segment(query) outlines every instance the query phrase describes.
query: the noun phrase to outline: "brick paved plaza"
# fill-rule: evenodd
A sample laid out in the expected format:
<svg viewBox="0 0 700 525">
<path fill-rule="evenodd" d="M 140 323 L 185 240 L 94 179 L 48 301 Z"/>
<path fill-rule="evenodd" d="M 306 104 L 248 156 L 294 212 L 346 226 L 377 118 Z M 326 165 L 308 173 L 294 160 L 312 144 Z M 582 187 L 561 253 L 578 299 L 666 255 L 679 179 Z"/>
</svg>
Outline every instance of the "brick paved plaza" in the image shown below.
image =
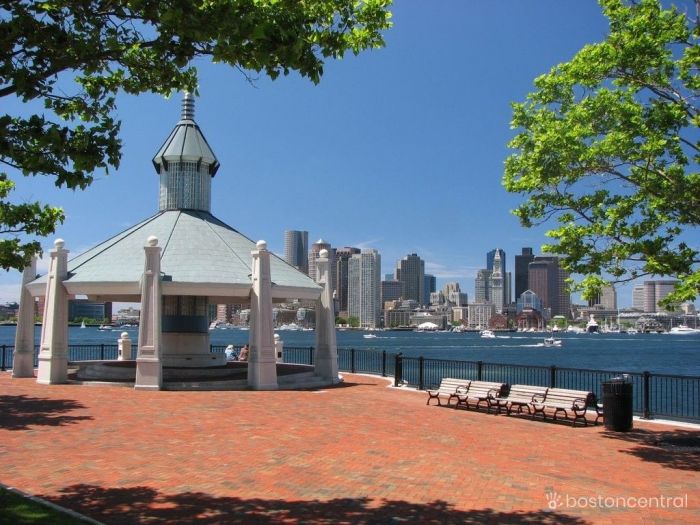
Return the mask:
<svg viewBox="0 0 700 525">
<path fill-rule="evenodd" d="M 315 391 L 139 392 L 123 387 L 43 386 L 30 379 L 11 379 L 9 373 L 0 373 L 0 482 L 72 509 L 109 524 L 126 523 L 270 523 L 274 524 L 387 523 L 616 523 L 700 523 L 700 448 L 666 446 L 664 439 L 700 437 L 698 430 L 636 421 L 633 433 L 610 433 L 601 426 L 585 428 L 425 405 L 426 393 L 390 388 L 383 378 L 346 374 L 342 386 Z"/>
</svg>

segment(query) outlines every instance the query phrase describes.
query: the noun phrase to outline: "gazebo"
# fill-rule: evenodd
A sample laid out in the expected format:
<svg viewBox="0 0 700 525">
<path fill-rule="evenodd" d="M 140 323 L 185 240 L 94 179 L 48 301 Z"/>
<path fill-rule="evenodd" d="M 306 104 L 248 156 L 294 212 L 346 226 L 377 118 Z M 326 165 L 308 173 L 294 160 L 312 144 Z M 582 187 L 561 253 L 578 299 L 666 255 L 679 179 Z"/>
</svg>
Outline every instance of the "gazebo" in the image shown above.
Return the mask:
<svg viewBox="0 0 700 525">
<path fill-rule="evenodd" d="M 211 182 L 219 168 L 219 163 L 194 118 L 194 98 L 189 94 L 184 94 L 181 118 L 152 161 L 160 180 L 159 212 L 69 260 L 64 241 L 57 240 L 51 253 L 48 274 L 37 277 L 35 260 L 24 271 L 15 349 L 13 377 L 32 377 L 34 344 L 33 315 L 34 296 L 45 296 L 44 320 L 41 335 L 37 381 L 43 385 L 67 382 L 68 318 L 68 299 L 81 294 L 95 301 L 141 302 L 135 382 L 135 389 L 155 390 L 163 388 L 163 366 L 203 367 L 226 366 L 224 356 L 210 353 L 207 311 L 209 304 L 230 303 L 250 304 L 249 358 L 247 376 L 248 386 L 257 389 L 278 389 L 272 313 L 273 302 L 300 299 L 317 301 L 315 375 L 330 385 L 338 380 L 333 303 L 327 251 L 319 256 L 316 282 L 267 250 L 265 241 L 254 242 L 211 214 Z"/>
</svg>

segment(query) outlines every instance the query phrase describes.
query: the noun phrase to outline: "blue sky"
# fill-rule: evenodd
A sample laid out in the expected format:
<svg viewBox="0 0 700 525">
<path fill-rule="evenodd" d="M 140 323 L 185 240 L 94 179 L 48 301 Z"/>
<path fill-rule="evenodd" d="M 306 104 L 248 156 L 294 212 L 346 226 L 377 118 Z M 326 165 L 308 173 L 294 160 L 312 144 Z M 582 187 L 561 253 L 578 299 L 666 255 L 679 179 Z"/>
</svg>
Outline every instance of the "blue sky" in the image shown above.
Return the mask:
<svg viewBox="0 0 700 525">
<path fill-rule="evenodd" d="M 409 253 L 418 253 L 426 262 L 426 272 L 438 276 L 438 286 L 455 280 L 472 296 L 475 272 L 486 265 L 486 252 L 496 247 L 506 250 L 508 270 L 513 270 L 513 258 L 524 245 L 538 250 L 545 241 L 544 228 L 524 230 L 510 212 L 521 199 L 501 188 L 503 163 L 509 152 L 507 144 L 514 133 L 510 128 L 510 101 L 522 101 L 533 88 L 533 79 L 558 63 L 569 60 L 585 44 L 603 40 L 608 26 L 594 0 L 447 0 L 424 2 L 402 0 L 393 7 L 393 28 L 386 33 L 386 47 L 326 64 L 324 76 L 319 86 L 292 74 L 272 82 L 261 76 L 253 88 L 238 71 L 201 61 L 196 119 L 222 165 L 213 182 L 213 214 L 253 239 L 265 239 L 273 251 L 282 254 L 284 229 L 308 229 L 310 243 L 322 237 L 333 245 L 377 248 L 382 256 L 382 274 L 392 271 L 397 260 Z M 117 116 L 122 120 L 123 155 L 120 169 L 107 176 L 100 175 L 85 193 L 54 189 L 52 181 L 41 177 L 19 180 L 15 200 L 42 200 L 64 207 L 68 219 L 44 245 L 48 249 L 59 236 L 74 255 L 158 211 L 158 179 L 150 161 L 179 118 L 180 95 L 168 99 L 146 94 L 140 97 L 120 96 Z M 0 273 L 0 303 L 19 298 L 20 273 Z M 630 290 L 622 290 L 619 299 L 623 306 L 632 302 Z M 692 7 L 690 0 L 676 4 Z"/>
</svg>

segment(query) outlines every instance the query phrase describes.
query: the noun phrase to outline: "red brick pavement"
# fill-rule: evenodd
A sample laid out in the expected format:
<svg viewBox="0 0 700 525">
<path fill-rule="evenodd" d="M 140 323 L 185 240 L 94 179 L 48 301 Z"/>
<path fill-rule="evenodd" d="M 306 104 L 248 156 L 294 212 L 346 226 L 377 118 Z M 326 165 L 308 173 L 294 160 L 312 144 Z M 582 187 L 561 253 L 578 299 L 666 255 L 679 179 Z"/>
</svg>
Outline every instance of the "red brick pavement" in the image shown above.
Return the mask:
<svg viewBox="0 0 700 525">
<path fill-rule="evenodd" d="M 387 388 L 383 379 L 349 374 L 342 386 L 315 391 L 243 392 L 138 392 L 125 387 L 43 386 L 30 379 L 12 379 L 4 372 L 0 378 L 0 482 L 86 514 L 105 523 L 270 523 L 274 524 L 377 523 L 700 523 L 700 455 L 694 449 L 673 449 L 656 443 L 668 436 L 700 436 L 697 431 L 638 421 L 631 433 L 608 433 L 602 426 L 587 428 L 425 405 L 426 393 Z M 654 508 L 629 508 L 635 504 Z"/>
</svg>

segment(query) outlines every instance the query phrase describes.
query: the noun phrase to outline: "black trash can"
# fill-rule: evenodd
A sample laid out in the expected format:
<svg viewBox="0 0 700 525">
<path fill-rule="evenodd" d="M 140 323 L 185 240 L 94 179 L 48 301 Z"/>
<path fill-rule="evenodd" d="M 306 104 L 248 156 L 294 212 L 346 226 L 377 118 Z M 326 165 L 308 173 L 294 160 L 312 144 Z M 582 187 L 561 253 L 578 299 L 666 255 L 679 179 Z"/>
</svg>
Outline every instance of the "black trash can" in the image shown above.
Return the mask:
<svg viewBox="0 0 700 525">
<path fill-rule="evenodd" d="M 621 432 L 631 431 L 633 427 L 633 384 L 625 378 L 613 378 L 612 380 L 602 383 L 604 424 L 606 429 Z"/>
</svg>

